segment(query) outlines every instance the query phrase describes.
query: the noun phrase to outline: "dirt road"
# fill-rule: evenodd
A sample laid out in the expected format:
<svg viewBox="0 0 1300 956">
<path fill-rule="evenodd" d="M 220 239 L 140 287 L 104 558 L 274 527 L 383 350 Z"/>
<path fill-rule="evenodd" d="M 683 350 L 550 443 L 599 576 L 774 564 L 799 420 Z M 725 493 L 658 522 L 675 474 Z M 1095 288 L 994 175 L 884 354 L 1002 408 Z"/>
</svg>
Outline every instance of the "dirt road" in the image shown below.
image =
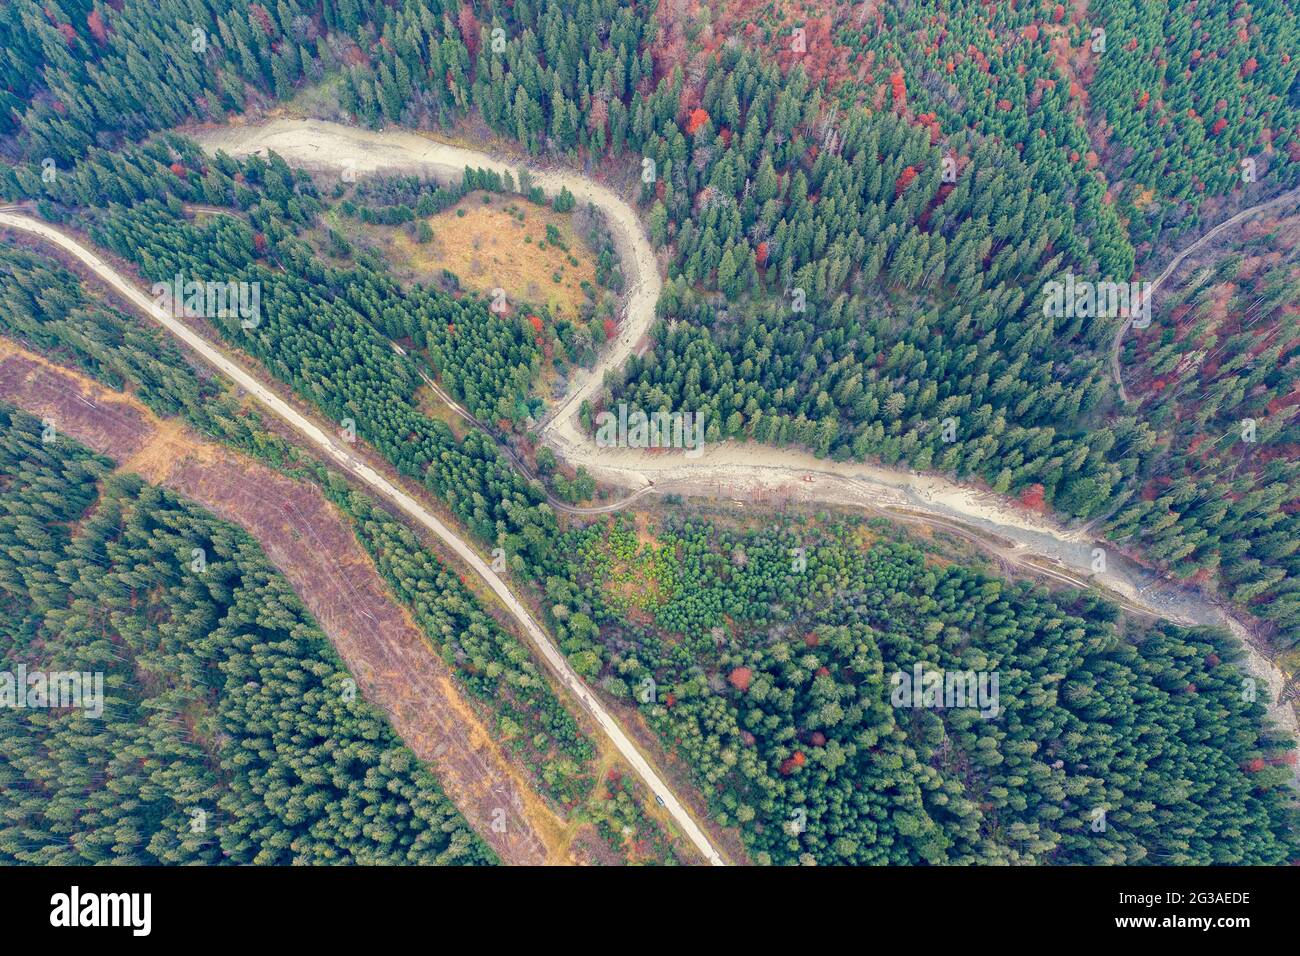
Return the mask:
<svg viewBox="0 0 1300 956">
<path fill-rule="evenodd" d="M 623 272 L 632 283 L 618 337 L 603 351 L 593 372 L 573 375 L 567 392 L 544 422 L 542 438 L 568 465 L 585 467 L 597 480 L 638 493 L 668 493 L 733 500 L 742 505 L 759 493 L 800 501 L 842 504 L 961 530 L 984 545 L 999 560 L 1038 575 L 1087 582 L 1112 593 L 1127 607 L 1187 625 L 1225 626 L 1241 640 L 1250 672 L 1270 689 L 1272 719 L 1300 738 L 1296 710 L 1278 700 L 1289 679 L 1253 645 L 1250 631 L 1214 599 L 1156 575 L 1119 554 L 1111 543 L 1093 538 L 1085 529 L 1068 529 L 1048 517 L 1031 514 L 997 495 L 936 476 L 854 462 L 832 462 L 801 451 L 733 441 L 708 446 L 692 458 L 683 452 L 657 453 L 625 448 L 601 448 L 579 427 L 578 412 L 582 401 L 598 395 L 607 372 L 621 367 L 653 325 L 661 281 L 651 246 L 636 211 L 614 192 L 571 170 L 533 171 L 533 182 L 554 193 L 562 186 L 600 207 L 623 261 Z M 290 163 L 321 172 L 422 172 L 441 177 L 458 177 L 466 165 L 519 174 L 518 166 L 406 130 L 371 131 L 317 120 L 281 119 L 257 125 L 236 125 L 189 133 L 207 149 L 242 155 L 273 149 Z M 1100 551 L 1105 570 L 1095 572 Z"/>
<path fill-rule="evenodd" d="M 1241 211 L 1214 227 L 1174 257 L 1152 284 L 1149 295 L 1153 297 L 1158 289 L 1187 258 L 1227 229 L 1265 210 L 1286 205 L 1300 206 L 1300 189 L 1295 189 Z M 1117 329 L 1110 348 L 1110 361 L 1112 376 L 1115 382 L 1122 402 L 1127 404 L 1129 400 L 1123 382 L 1119 357 L 1123 338 L 1132 325 L 1131 317 Z"/>
<path fill-rule="evenodd" d="M 315 172 L 330 172 L 357 178 L 376 172 L 418 171 L 445 181 L 459 182 L 467 165 L 510 175 L 519 183 L 521 168 L 483 153 L 436 141 L 413 131 L 397 129 L 373 131 L 317 120 L 280 119 L 257 125 L 234 125 L 190 132 L 209 151 L 223 150 L 234 157 L 272 150 L 290 163 Z M 591 202 L 603 213 L 631 285 L 625 297 L 624 310 L 616 338 L 606 345 L 595 371 L 576 370 L 571 378 L 567 393 L 547 417 L 543 436 L 554 433 L 557 440 L 571 443 L 582 438 L 576 427 L 577 409 L 602 388 L 604 371 L 621 367 L 653 324 L 662 284 L 653 249 L 634 209 L 612 190 L 580 174 L 566 170 L 528 170 L 533 183 L 552 195 L 567 187 L 579 203 Z"/>
</svg>

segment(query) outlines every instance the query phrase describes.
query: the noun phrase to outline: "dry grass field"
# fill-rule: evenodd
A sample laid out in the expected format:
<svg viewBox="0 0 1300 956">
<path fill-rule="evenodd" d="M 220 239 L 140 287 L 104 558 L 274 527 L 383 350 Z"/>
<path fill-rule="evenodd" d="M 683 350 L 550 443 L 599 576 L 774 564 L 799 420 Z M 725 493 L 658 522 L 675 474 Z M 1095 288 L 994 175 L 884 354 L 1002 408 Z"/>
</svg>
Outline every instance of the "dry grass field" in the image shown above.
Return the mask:
<svg viewBox="0 0 1300 956">
<path fill-rule="evenodd" d="M 512 304 L 523 302 L 548 306 L 556 317 L 576 319 L 587 296 L 582 287 L 584 281 L 595 285 L 595 260 L 587 240 L 574 230 L 571 213 L 557 213 L 547 206 L 537 206 L 517 195 L 502 195 L 475 190 L 453 206 L 428 219 L 434 238 L 425 244 L 415 241 L 403 227 L 367 226 L 366 233 L 384 246 L 387 256 L 399 274 L 416 281 L 432 282 L 446 269 L 458 277 L 463 288 L 484 294 L 501 287 Z"/>
</svg>

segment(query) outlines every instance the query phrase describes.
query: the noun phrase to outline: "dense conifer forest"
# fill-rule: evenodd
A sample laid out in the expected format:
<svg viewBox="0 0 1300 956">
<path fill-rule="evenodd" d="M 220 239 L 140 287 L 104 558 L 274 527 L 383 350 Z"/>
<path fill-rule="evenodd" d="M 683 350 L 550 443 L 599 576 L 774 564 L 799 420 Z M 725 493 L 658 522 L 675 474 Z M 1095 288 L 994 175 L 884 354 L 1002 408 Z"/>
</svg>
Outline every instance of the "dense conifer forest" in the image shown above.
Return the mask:
<svg viewBox="0 0 1300 956">
<path fill-rule="evenodd" d="M 494 858 L 376 709 L 362 700 L 332 648 L 282 578 L 243 532 L 130 475 L 113 475 L 109 463 L 62 436 L 50 441 L 40 422 L 10 408 L 0 408 L 0 601 L 5 668 L 103 673 L 102 713 L 1 707 L 0 856 L 10 863 L 372 863 L 483 864 Z M 194 571 L 195 548 L 205 555 L 203 571 Z"/>
<path fill-rule="evenodd" d="M 610 375 L 585 417 L 616 405 L 703 415 L 706 442 L 800 447 L 826 459 L 933 472 L 1018 500 L 1025 510 L 1098 533 L 1148 567 L 1211 593 L 1248 616 L 1274 651 L 1300 647 L 1299 267 L 1286 228 L 1266 225 L 1237 253 L 1161 285 L 1142 324 L 1136 310 L 1051 309 L 1051 282 L 1146 283 L 1217 222 L 1300 187 L 1300 16 L 1288 0 L 916 2 L 904 5 L 584 0 L 12 0 L 0 12 L 0 193 L 113 255 L 147 287 L 179 276 L 257 285 L 259 317 L 209 316 L 205 328 L 424 490 L 532 599 L 575 671 L 647 728 L 755 863 L 1281 864 L 1299 859 L 1291 743 L 1271 725 L 1229 634 L 1126 616 L 1101 596 L 1007 582 L 880 525 L 821 517 L 802 528 L 736 529 L 689 514 L 574 518 L 557 505 L 590 500 L 597 483 L 534 446 L 551 386 L 591 361 L 619 326 L 608 302 L 560 323 L 538 302 L 503 310 L 454 281 L 400 282 L 383 257 L 350 241 L 347 223 L 419 228 L 474 190 L 514 193 L 563 215 L 590 216 L 567 190 L 552 196 L 478 168 L 450 188 L 399 175 L 331 188 L 279 157 L 208 155 L 178 127 L 330 105 L 329 120 L 493 140 L 535 164 L 567 166 L 610 185 L 635 204 L 666 279 L 647 347 Z M 14 862 L 494 863 L 491 853 L 373 708 L 332 695 L 345 673 L 321 631 L 243 533 L 64 440 L 42 444 L 40 424 L 8 407 L 0 411 L 0 592 L 6 660 L 92 662 L 106 673 L 112 717 L 89 730 L 79 715 L 2 710 L 0 854 Z M 663 860 L 672 854 L 619 774 L 595 775 L 595 749 L 528 649 L 398 520 L 267 430 L 216 382 L 197 374 L 166 335 L 105 301 L 52 258 L 0 241 L 0 334 L 136 396 L 155 412 L 324 486 L 396 595 L 554 804 L 571 810 L 595 794 L 615 808 L 596 827 L 611 847 L 625 828 Z M 1000 712 L 891 705 L 891 681 L 919 666 L 1000 677 Z M 588 217 L 601 289 L 625 289 L 612 240 Z M 433 413 L 427 374 L 493 434 Z M 209 543 L 215 575 L 195 580 L 179 559 L 197 537 Z M 208 808 L 207 830 L 191 830 L 191 810 Z M 537 465 L 533 480 L 497 443 Z M 1111 372 L 1114 347 L 1129 397 Z M 807 562 L 791 570 L 792 538 Z"/>
<path fill-rule="evenodd" d="M 573 532 L 573 578 L 547 582 L 557 630 L 574 661 L 615 695 L 635 702 L 652 726 L 684 756 L 719 822 L 737 826 L 757 862 L 784 864 L 1048 863 L 1267 864 L 1294 859 L 1298 849 L 1288 741 L 1259 730 L 1262 708 L 1244 697 L 1232 642 L 1222 634 L 1161 624 L 1122 622 L 1113 606 L 1081 593 L 1057 595 L 947 563 L 905 541 L 880 540 L 869 530 L 841 525 L 782 527 L 739 533 L 689 519 L 656 529 L 651 540 L 624 521 Z M 948 673 L 998 673 L 998 710 L 891 704 L 897 673 L 914 674 L 917 664 Z M 792 565 L 791 540 L 799 541 L 805 561 Z"/>
</svg>

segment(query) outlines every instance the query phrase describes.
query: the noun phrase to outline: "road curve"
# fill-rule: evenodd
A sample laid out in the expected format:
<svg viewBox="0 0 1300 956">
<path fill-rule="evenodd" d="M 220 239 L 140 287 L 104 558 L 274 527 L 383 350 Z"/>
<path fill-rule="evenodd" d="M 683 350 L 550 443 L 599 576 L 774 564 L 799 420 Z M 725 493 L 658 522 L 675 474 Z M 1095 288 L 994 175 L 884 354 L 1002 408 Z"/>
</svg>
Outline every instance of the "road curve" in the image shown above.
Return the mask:
<svg viewBox="0 0 1300 956">
<path fill-rule="evenodd" d="M 579 676 L 525 606 L 496 572 L 453 530 L 411 496 L 348 451 L 341 443 L 290 405 L 227 356 L 225 352 L 165 311 L 101 257 L 72 237 L 44 223 L 9 212 L 0 212 L 0 226 L 37 236 L 77 258 L 132 305 L 178 339 L 312 445 L 322 450 L 336 463 L 437 536 L 489 586 L 524 629 L 526 636 L 551 670 L 593 718 L 710 865 L 725 865 L 721 856 L 674 793 Z"/>
<path fill-rule="evenodd" d="M 938 476 L 858 462 L 833 462 L 800 450 L 733 441 L 710 445 L 700 453 L 655 453 L 627 448 L 601 448 L 579 425 L 581 401 L 598 396 L 607 372 L 620 368 L 653 326 L 662 279 L 644 227 L 634 209 L 614 192 L 576 172 L 561 168 L 529 171 L 535 184 L 552 193 L 563 187 L 601 210 L 623 261 L 623 273 L 632 281 L 617 338 L 602 351 L 594 371 L 573 373 L 566 394 L 542 424 L 541 439 L 571 466 L 583 465 L 597 480 L 638 493 L 673 493 L 734 501 L 739 507 L 796 501 L 839 504 L 887 516 L 954 530 L 956 525 L 999 561 L 1042 576 L 1093 584 L 1127 607 L 1186 625 L 1227 627 L 1242 643 L 1247 670 L 1270 689 L 1270 717 L 1294 736 L 1300 737 L 1296 710 L 1278 703 L 1289 678 L 1265 655 L 1247 627 L 1217 599 L 1163 578 L 1120 554 L 1113 543 L 1093 537 L 1088 529 L 1067 529 L 1049 517 L 1029 513 L 1000 496 Z M 240 156 L 274 150 L 290 164 L 325 173 L 423 172 L 458 181 L 466 165 L 511 173 L 518 183 L 520 168 L 477 151 L 446 144 L 407 129 L 368 130 L 312 119 L 280 119 L 269 122 L 187 130 L 205 149 Z M 1104 571 L 1096 571 L 1098 550 L 1104 553 Z M 1281 202 L 1300 191 L 1268 201 Z M 624 501 L 601 509 L 618 510 Z"/>
<path fill-rule="evenodd" d="M 1159 288 L 1185 260 L 1191 254 L 1225 230 L 1264 210 L 1289 203 L 1300 204 L 1300 187 L 1239 212 L 1215 226 L 1174 257 L 1152 284 L 1149 295 L 1153 298 Z M 1123 338 L 1132 324 L 1131 316 L 1119 326 L 1113 338 L 1110 350 L 1110 360 L 1111 370 L 1121 401 L 1126 404 L 1129 400 L 1123 382 L 1119 358 Z"/>
<path fill-rule="evenodd" d="M 624 266 L 623 273 L 630 282 L 616 338 L 605 345 L 595 371 L 575 370 L 570 379 L 568 391 L 542 424 L 543 441 L 554 436 L 553 444 L 571 444 L 582 437 L 576 423 L 582 402 L 594 397 L 603 385 L 604 370 L 620 368 L 654 323 L 662 282 L 652 246 L 635 210 L 613 190 L 577 172 L 562 167 L 542 169 L 520 166 L 477 151 L 437 141 L 413 131 L 396 128 L 374 131 L 321 120 L 285 118 L 262 123 L 209 127 L 184 130 L 211 153 L 221 149 L 234 157 L 273 151 L 291 164 L 352 179 L 383 171 L 420 171 L 446 181 L 459 182 L 467 166 L 510 175 L 517 184 L 525 171 L 532 183 L 552 195 L 566 188 L 578 201 L 593 204 L 604 216 Z"/>
</svg>

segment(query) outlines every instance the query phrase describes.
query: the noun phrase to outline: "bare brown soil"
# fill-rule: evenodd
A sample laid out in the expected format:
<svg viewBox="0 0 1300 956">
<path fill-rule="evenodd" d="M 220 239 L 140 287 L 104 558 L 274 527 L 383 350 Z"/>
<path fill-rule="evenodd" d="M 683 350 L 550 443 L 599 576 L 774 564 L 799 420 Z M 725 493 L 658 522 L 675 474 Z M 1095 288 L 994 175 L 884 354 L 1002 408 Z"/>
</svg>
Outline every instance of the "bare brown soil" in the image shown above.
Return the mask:
<svg viewBox="0 0 1300 956">
<path fill-rule="evenodd" d="M 54 424 L 57 430 L 117 462 L 120 468 L 186 497 L 249 532 L 288 581 L 330 639 L 366 699 L 380 707 L 415 755 L 429 764 L 468 821 L 505 862 L 519 864 L 567 862 L 560 840 L 564 826 L 524 781 L 458 691 L 449 673 L 403 608 L 395 602 L 345 520 L 316 487 L 296 481 L 220 445 L 204 441 L 175 420 L 160 420 L 141 404 L 0 337 L 0 398 Z"/>
</svg>

